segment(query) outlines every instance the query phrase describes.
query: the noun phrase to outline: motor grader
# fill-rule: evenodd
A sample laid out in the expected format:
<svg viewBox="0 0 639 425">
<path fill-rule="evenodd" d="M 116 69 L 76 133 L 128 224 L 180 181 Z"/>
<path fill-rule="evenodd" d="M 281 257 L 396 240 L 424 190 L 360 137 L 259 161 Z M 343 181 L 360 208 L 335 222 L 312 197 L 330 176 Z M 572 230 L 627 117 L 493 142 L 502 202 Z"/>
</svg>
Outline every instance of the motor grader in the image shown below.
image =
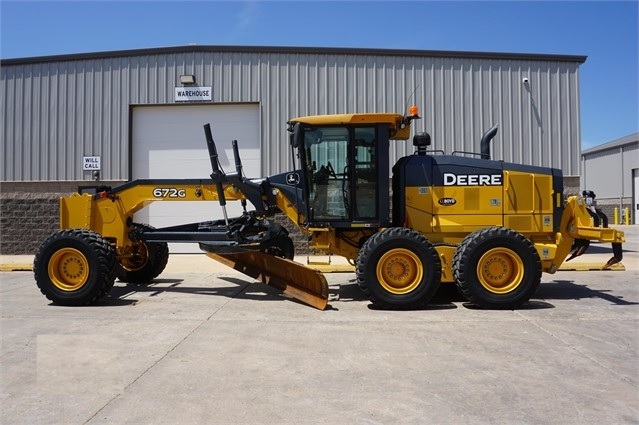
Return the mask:
<svg viewBox="0 0 639 425">
<path fill-rule="evenodd" d="M 48 237 L 37 250 L 34 261 L 35 280 L 42 293 L 56 305 L 84 305 L 94 303 L 110 291 L 116 278 L 125 283 L 147 284 L 162 273 L 169 258 L 168 242 L 196 243 L 207 256 L 278 289 L 290 297 L 322 310 L 327 306 L 328 286 L 323 273 L 293 260 L 295 247 L 286 229 L 274 221 L 275 215 L 284 215 L 307 236 L 309 250 L 347 258 L 355 268 L 357 284 L 375 306 L 392 309 L 414 309 L 427 305 L 442 283 L 454 283 L 471 304 L 490 309 L 515 309 L 530 299 L 540 283 L 542 272 L 554 273 L 572 252 L 573 256 L 583 253 L 584 241 L 597 240 L 613 243 L 613 256 L 604 268 L 622 260 L 623 231 L 594 226 L 581 196 L 564 197 L 562 170 L 491 160 L 490 143 L 498 130 L 495 125 L 481 137 L 479 153 L 429 151 L 430 137 L 426 132 L 413 135 L 414 154 L 399 159 L 392 167 L 389 161 L 390 144 L 410 139 L 412 121 L 420 118 L 416 106 L 407 113 L 362 113 L 298 117 L 287 122 L 294 170 L 264 178 L 247 178 L 243 173 L 238 144 L 233 140 L 235 172 L 222 171 L 209 123 L 203 126 L 212 168 L 211 176 L 201 179 L 134 180 L 115 187 L 100 187 L 92 194 L 81 190 L 60 200 L 60 230 Z M 183 201 L 213 201 L 221 203 L 224 219 L 159 228 L 134 221 L 134 214 L 152 202 L 178 202 Z M 229 219 L 225 205 L 230 200 L 243 203 L 243 215 Z M 247 200 L 254 207 L 247 211 Z"/>
</svg>

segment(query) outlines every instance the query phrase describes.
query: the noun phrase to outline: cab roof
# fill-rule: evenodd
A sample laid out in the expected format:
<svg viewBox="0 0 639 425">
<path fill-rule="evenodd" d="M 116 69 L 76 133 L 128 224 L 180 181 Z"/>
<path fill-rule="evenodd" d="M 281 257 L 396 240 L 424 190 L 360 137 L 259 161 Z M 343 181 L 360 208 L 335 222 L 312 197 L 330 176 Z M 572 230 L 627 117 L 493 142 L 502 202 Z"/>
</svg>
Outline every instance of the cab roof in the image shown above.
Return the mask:
<svg viewBox="0 0 639 425">
<path fill-rule="evenodd" d="M 294 118 L 289 121 L 291 125 L 298 123 L 306 124 L 314 126 L 325 125 L 340 125 L 375 124 L 386 123 L 390 125 L 391 131 L 391 139 L 396 139 L 405 140 L 409 138 L 410 134 L 410 120 L 407 120 L 403 115 L 395 113 L 352 113 L 350 114 L 340 114 L 322 115 L 306 116 Z"/>
<path fill-rule="evenodd" d="M 402 114 L 392 113 L 353 113 L 349 114 L 343 114 L 321 115 L 297 117 L 290 120 L 291 123 L 295 123 L 299 122 L 312 125 L 328 125 L 355 124 L 388 123 L 392 125 L 396 125 L 402 122 L 403 118 Z"/>
</svg>

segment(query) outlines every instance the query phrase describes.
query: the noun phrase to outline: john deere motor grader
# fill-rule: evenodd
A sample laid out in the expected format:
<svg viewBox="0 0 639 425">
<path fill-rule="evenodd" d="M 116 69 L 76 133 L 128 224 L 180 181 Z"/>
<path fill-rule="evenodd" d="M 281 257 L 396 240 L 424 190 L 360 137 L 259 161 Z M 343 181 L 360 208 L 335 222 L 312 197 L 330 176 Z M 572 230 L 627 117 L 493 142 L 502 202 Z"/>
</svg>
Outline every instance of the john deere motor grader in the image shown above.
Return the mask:
<svg viewBox="0 0 639 425">
<path fill-rule="evenodd" d="M 612 242 L 614 255 L 603 268 L 622 260 L 623 232 L 614 229 L 594 227 L 582 197 L 572 196 L 564 200 L 562 170 L 497 161 L 490 159 L 490 142 L 498 130 L 496 125 L 485 133 L 480 142 L 480 154 L 429 152 L 430 137 L 426 132 L 414 135 L 415 153 L 397 160 L 389 177 L 389 151 L 391 141 L 409 139 L 412 120 L 419 118 L 417 108 L 411 107 L 409 114 L 350 114 L 298 117 L 288 123 L 294 170 L 266 178 L 252 179 L 244 177 L 237 141 L 232 141 L 236 172 L 223 173 L 209 124 L 203 126 L 213 171 L 207 179 L 135 180 L 114 188 L 102 186 L 94 194 L 78 192 L 60 200 L 60 230 L 46 239 L 39 248 L 34 259 L 34 277 L 42 293 L 55 304 L 80 305 L 92 304 L 109 292 L 116 277 L 123 282 L 147 284 L 163 272 L 169 257 L 168 242 L 196 242 L 207 256 L 277 288 L 289 296 L 322 310 L 327 306 L 328 288 L 323 273 L 293 261 L 294 245 L 286 229 L 272 221 L 274 214 L 284 214 L 308 236 L 309 249 L 347 258 L 355 267 L 357 283 L 373 304 L 383 308 L 410 309 L 427 305 L 441 283 L 454 283 L 469 301 L 483 308 L 513 309 L 528 301 L 540 283 L 542 272 L 554 273 L 568 257 L 582 254 L 589 240 Z M 160 228 L 134 222 L 134 214 L 152 202 L 219 201 L 225 219 Z M 227 199 L 243 202 L 244 212 L 240 217 L 228 219 L 225 207 Z M 247 199 L 255 209 L 246 211 Z"/>
</svg>

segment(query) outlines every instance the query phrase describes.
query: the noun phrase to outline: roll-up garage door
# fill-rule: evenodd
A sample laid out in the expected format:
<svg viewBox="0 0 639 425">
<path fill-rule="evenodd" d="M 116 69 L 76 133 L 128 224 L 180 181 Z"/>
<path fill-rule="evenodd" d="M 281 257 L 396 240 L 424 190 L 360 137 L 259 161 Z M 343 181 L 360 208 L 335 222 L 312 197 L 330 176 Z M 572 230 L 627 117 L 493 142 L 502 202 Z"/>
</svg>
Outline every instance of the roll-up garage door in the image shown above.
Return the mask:
<svg viewBox="0 0 639 425">
<path fill-rule="evenodd" d="M 134 106 L 132 117 L 132 179 L 201 178 L 210 179 L 211 165 L 203 129 L 203 124 L 210 123 L 217 148 L 221 165 L 227 173 L 235 170 L 231 141 L 237 139 L 244 171 L 247 177 L 261 177 L 259 109 L 258 104 L 207 104 L 201 105 Z M 223 218 L 221 206 L 216 202 L 177 201 L 173 202 L 155 202 L 135 214 L 135 222 L 148 224 L 156 228 Z M 196 244 L 171 243 L 169 247 L 171 253 L 201 252 Z M 229 217 L 240 215 L 242 211 L 240 203 L 228 201 L 227 206 Z"/>
</svg>

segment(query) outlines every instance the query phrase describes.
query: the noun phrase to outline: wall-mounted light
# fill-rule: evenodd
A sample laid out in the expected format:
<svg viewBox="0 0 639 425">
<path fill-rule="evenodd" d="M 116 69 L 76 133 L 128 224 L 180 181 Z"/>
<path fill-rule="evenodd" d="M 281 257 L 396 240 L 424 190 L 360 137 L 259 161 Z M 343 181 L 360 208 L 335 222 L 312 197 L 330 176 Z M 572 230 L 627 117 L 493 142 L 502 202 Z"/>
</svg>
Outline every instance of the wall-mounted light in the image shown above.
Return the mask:
<svg viewBox="0 0 639 425">
<path fill-rule="evenodd" d="M 195 84 L 196 80 L 194 75 L 180 75 L 180 83 L 184 85 L 190 85 Z"/>
</svg>

